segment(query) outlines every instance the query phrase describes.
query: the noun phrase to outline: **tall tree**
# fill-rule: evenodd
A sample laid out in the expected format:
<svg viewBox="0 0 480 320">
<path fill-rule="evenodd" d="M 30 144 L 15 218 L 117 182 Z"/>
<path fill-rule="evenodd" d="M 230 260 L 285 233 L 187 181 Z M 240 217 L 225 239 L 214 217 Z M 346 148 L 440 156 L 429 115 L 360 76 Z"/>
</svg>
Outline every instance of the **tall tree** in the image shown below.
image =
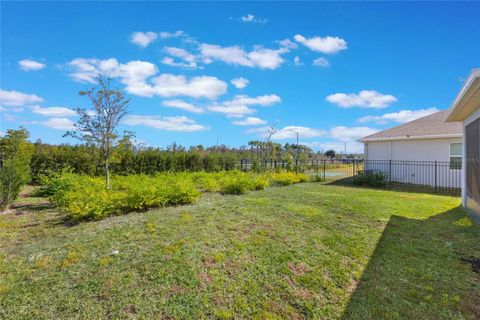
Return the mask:
<svg viewBox="0 0 480 320">
<path fill-rule="evenodd" d="M 336 156 L 336 152 L 332 149 L 333 150 L 329 150 L 325 152 L 325 156 L 331 159 L 332 159 Z"/>
<path fill-rule="evenodd" d="M 67 132 L 64 136 L 70 136 L 84 141 L 88 144 L 94 144 L 99 148 L 104 168 L 106 188 L 108 189 L 110 184 L 110 172 L 109 165 L 112 151 L 115 146 L 118 139 L 118 134 L 117 129 L 120 121 L 127 113 L 127 106 L 130 100 L 124 96 L 123 91 L 112 87 L 110 78 L 105 79 L 101 76 L 98 76 L 96 86 L 86 91 L 80 91 L 79 94 L 88 98 L 91 104 L 91 110 L 80 108 L 76 109 L 79 119 L 75 125 L 75 130 Z"/>
</svg>

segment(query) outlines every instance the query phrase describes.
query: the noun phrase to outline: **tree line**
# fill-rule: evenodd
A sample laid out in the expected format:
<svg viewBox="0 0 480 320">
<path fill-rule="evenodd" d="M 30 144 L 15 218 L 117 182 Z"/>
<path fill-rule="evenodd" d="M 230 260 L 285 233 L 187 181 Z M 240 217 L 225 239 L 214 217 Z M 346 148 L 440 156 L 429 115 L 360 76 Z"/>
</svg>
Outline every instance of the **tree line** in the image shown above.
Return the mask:
<svg viewBox="0 0 480 320">
<path fill-rule="evenodd" d="M 332 149 L 324 153 L 315 153 L 307 145 L 287 143 L 283 145 L 270 141 L 275 131 L 275 125 L 270 128 L 268 137 L 265 141 L 251 140 L 246 147 L 232 148 L 223 145 L 206 148 L 202 145 L 187 148 L 173 144 L 165 149 L 147 147 L 135 142 L 135 134 L 127 131 L 122 134 L 118 133 L 118 125 L 126 114 L 130 100 L 125 96 L 123 91 L 113 87 L 111 81 L 99 75 L 95 86 L 85 91 L 79 91 L 80 95 L 89 99 L 90 109 L 77 108 L 78 119 L 73 129 L 63 135 L 78 139 L 81 143 L 77 145 L 64 144 L 60 145 L 45 144 L 40 140 L 34 143 L 28 142 L 29 134 L 25 127 L 17 130 L 9 129 L 0 140 L 0 209 L 4 208 L 17 197 L 23 184 L 30 182 L 38 183 L 43 176 L 68 170 L 74 173 L 105 177 L 105 188 L 109 188 L 111 173 L 119 175 L 138 174 L 153 174 L 157 172 L 196 171 L 213 172 L 238 168 L 239 161 L 248 160 L 254 169 L 260 171 L 267 168 L 267 164 L 277 160 L 287 164 L 286 168 L 297 168 L 300 163 L 310 160 L 336 157 Z"/>
</svg>

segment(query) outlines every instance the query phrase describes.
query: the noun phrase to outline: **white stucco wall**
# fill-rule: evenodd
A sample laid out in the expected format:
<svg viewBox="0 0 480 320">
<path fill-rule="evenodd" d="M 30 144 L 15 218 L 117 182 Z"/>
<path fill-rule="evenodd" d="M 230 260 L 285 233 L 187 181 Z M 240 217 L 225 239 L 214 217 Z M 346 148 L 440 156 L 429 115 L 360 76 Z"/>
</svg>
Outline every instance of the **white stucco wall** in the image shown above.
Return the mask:
<svg viewBox="0 0 480 320">
<path fill-rule="evenodd" d="M 381 171 L 390 176 L 391 181 L 414 184 L 453 188 L 461 188 L 462 173 L 461 170 L 451 170 L 448 165 L 450 158 L 450 143 L 461 143 L 463 138 L 445 138 L 443 139 L 421 139 L 368 142 L 365 146 L 366 170 L 374 170 Z M 435 166 L 434 160 L 438 162 Z M 392 163 L 388 162 L 392 159 Z"/>
<path fill-rule="evenodd" d="M 461 143 L 463 138 L 449 138 L 447 139 L 429 139 L 407 140 L 368 142 L 366 146 L 366 152 L 365 156 L 367 160 L 380 160 L 425 161 L 449 161 L 450 155 L 450 143 Z"/>
</svg>

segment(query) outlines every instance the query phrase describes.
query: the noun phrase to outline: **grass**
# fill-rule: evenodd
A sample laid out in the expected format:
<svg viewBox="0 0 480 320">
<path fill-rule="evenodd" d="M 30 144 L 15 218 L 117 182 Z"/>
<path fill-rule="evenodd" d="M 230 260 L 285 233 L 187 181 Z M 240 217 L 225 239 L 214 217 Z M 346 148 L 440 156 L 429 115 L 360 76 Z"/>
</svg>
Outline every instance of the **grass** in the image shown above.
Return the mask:
<svg viewBox="0 0 480 320">
<path fill-rule="evenodd" d="M 478 319 L 480 315 L 480 275 L 472 271 L 472 266 L 462 261 L 463 256 L 480 258 L 480 226 L 474 224 L 460 206 L 459 198 L 450 197 L 323 185 L 314 182 L 279 188 L 269 188 L 237 196 L 206 194 L 194 205 L 170 207 L 71 226 L 65 225 L 63 216 L 45 203 L 44 199 L 23 197 L 11 212 L 0 216 L 0 319 L 231 319 Z"/>
</svg>

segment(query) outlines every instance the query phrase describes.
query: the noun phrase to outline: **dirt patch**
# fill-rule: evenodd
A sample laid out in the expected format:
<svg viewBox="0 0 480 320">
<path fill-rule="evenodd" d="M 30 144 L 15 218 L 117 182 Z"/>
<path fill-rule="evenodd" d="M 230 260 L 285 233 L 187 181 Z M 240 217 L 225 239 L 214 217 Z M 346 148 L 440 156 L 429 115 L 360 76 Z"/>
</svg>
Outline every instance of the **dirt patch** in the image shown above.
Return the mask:
<svg viewBox="0 0 480 320">
<path fill-rule="evenodd" d="M 468 313 L 473 314 L 473 319 L 480 319 L 480 296 L 478 295 L 473 294 L 462 299 L 461 308 L 467 310 Z"/>
<path fill-rule="evenodd" d="M 293 294 L 294 294 L 295 297 L 306 300 L 310 300 L 313 299 L 313 295 L 309 290 L 304 288 L 300 288 L 300 289 L 295 290 Z"/>
<path fill-rule="evenodd" d="M 310 271 L 311 270 L 309 266 L 302 262 L 297 264 L 293 263 L 289 262 L 291 263 L 288 263 L 288 267 L 293 274 L 297 276 L 301 276 Z"/>
<path fill-rule="evenodd" d="M 473 272 L 480 274 L 480 259 L 472 256 L 468 257 L 461 257 L 460 259 L 462 262 L 470 264 Z"/>
<path fill-rule="evenodd" d="M 215 267 L 216 264 L 213 258 L 209 257 L 205 257 L 202 259 L 202 263 L 205 268 L 211 268 Z"/>
<path fill-rule="evenodd" d="M 167 293 L 167 297 L 171 297 L 175 295 L 187 292 L 189 290 L 186 288 L 177 286 L 173 286 L 175 287 L 170 288 L 168 292 Z"/>
<path fill-rule="evenodd" d="M 359 281 L 354 280 L 353 279 L 347 288 L 347 292 L 349 293 L 353 293 L 356 290 L 359 285 Z"/>
<path fill-rule="evenodd" d="M 123 312 L 128 315 L 133 315 L 137 314 L 137 307 L 134 305 L 129 305 L 124 308 L 123 307 Z"/>
<path fill-rule="evenodd" d="M 212 279 L 208 273 L 204 272 L 200 272 L 199 276 L 200 282 L 201 280 L 202 285 L 204 285 L 208 284 L 212 282 Z"/>
</svg>

